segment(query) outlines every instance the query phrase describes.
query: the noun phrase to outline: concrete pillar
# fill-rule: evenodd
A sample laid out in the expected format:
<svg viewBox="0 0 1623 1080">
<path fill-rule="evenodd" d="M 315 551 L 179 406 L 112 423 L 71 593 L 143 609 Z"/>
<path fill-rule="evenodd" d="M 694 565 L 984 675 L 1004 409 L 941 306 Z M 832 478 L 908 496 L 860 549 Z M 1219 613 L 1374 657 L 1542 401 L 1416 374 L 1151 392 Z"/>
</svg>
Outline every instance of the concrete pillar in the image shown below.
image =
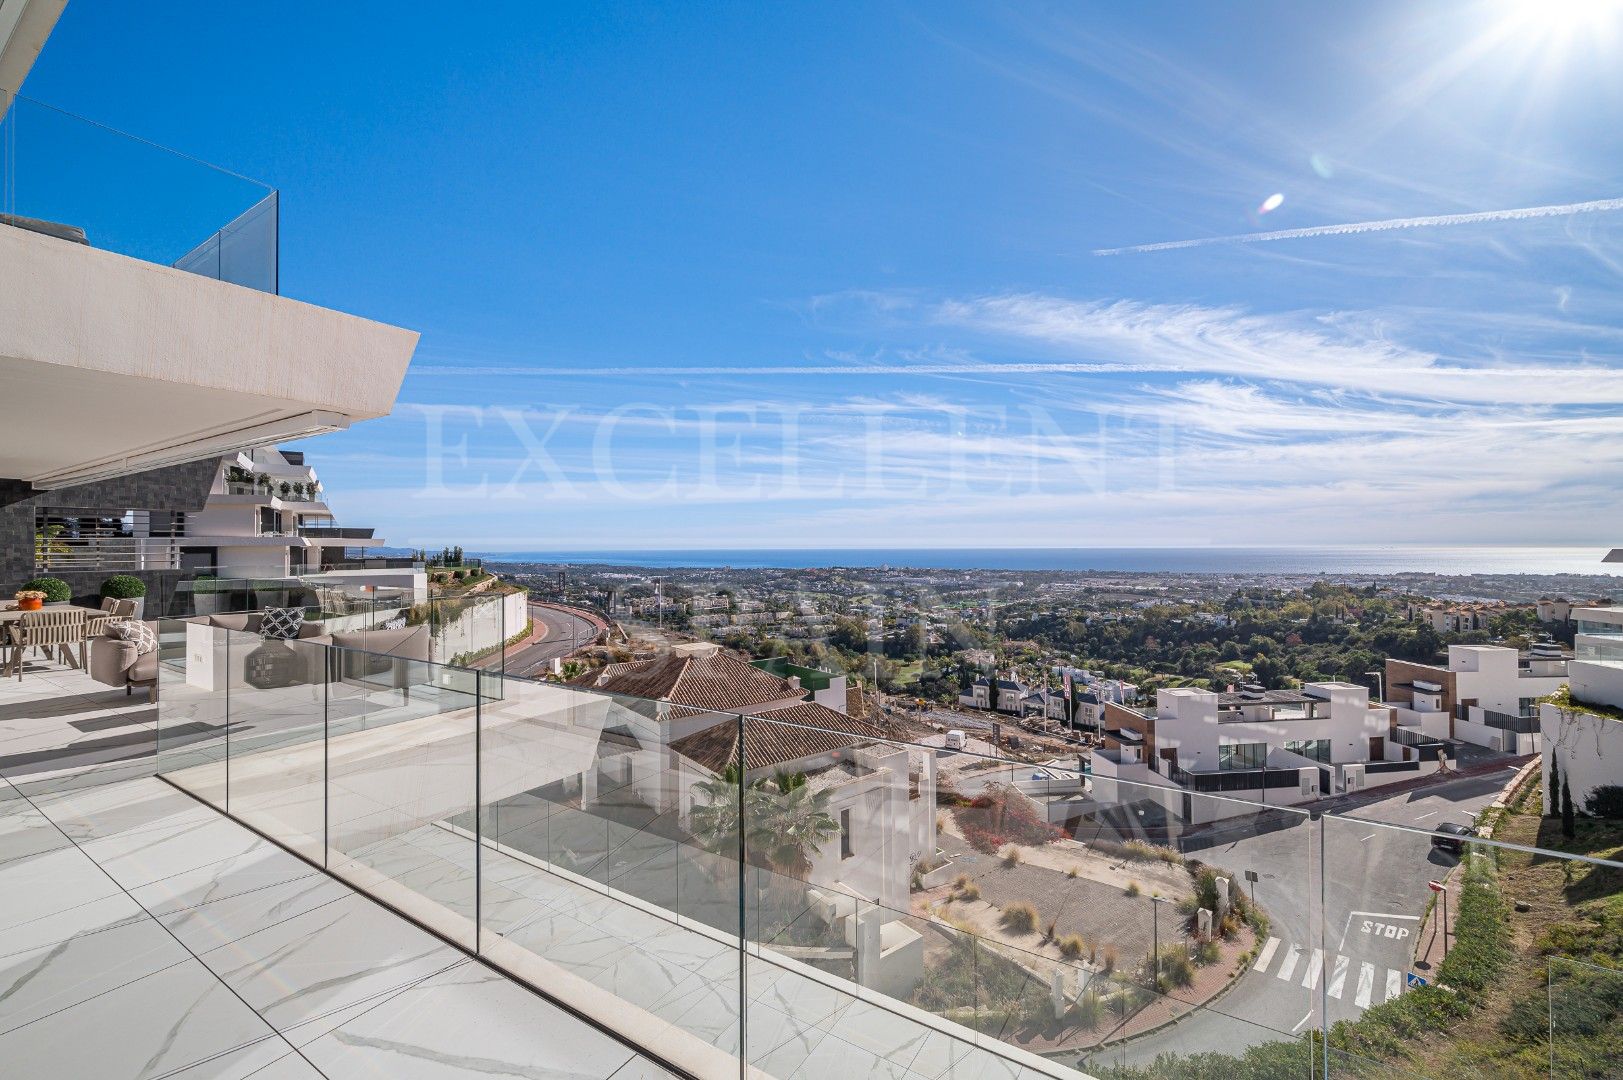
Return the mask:
<svg viewBox="0 0 1623 1080">
<path fill-rule="evenodd" d="M 852 939 L 856 954 L 856 979 L 859 984 L 870 988 L 878 986 L 880 958 L 882 949 L 881 928 L 884 922 L 885 910 L 877 906 L 863 903 L 858 905 L 858 909 L 851 917 Z"/>
<path fill-rule="evenodd" d="M 1230 878 L 1220 877 L 1216 879 L 1216 894 L 1215 923 L 1220 926 L 1226 918 L 1230 909 Z"/>
<path fill-rule="evenodd" d="M 1197 935 L 1199 940 L 1203 942 L 1211 940 L 1213 925 L 1213 912 L 1209 909 L 1201 908 L 1197 913 Z"/>
<path fill-rule="evenodd" d="M 1051 1002 L 1055 1019 L 1061 1019 L 1067 1007 L 1063 984 L 1063 972 L 1059 970 L 1054 970 L 1051 975 Z"/>
</svg>

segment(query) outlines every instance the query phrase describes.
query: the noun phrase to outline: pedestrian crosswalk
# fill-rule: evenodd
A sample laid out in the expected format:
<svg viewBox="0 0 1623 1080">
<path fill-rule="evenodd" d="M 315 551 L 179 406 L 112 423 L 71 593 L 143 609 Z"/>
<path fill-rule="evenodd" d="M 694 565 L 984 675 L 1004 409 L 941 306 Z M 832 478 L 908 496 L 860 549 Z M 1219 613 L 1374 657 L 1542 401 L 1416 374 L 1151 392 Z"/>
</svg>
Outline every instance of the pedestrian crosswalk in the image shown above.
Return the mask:
<svg viewBox="0 0 1623 1080">
<path fill-rule="evenodd" d="M 1336 952 L 1281 941 L 1278 937 L 1269 937 L 1259 952 L 1253 967 L 1258 974 L 1272 974 L 1276 980 L 1292 983 L 1309 990 L 1317 990 L 1322 982 L 1325 996 L 1333 1000 L 1347 1000 L 1361 1010 L 1400 996 L 1404 989 L 1405 972 Z"/>
</svg>

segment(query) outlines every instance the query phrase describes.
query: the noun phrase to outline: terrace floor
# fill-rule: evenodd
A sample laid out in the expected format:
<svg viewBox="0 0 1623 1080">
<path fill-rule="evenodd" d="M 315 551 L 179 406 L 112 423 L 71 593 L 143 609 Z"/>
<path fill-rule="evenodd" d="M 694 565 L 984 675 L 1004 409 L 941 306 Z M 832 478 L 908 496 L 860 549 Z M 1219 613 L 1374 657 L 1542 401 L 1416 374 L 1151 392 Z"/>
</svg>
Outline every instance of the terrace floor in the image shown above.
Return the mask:
<svg viewBox="0 0 1623 1080">
<path fill-rule="evenodd" d="M 156 716 L 149 705 L 56 664 L 30 663 L 24 678 L 0 681 L 0 1058 L 6 1074 L 34 1078 L 256 1078 L 260 1080 L 329 1077 L 453 1078 L 493 1076 L 654 1078 L 671 1075 L 629 1048 L 151 775 Z"/>
</svg>

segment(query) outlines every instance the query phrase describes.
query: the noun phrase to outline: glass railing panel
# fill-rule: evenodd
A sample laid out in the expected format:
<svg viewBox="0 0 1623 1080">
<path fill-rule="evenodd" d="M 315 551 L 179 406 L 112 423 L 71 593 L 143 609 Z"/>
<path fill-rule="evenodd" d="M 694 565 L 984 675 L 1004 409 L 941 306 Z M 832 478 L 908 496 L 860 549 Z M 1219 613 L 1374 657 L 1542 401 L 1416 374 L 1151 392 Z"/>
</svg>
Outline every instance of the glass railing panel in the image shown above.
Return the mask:
<svg viewBox="0 0 1623 1080">
<path fill-rule="evenodd" d="M 506 679 L 482 708 L 480 826 L 482 837 L 481 952 L 487 959 L 698 1076 L 737 1076 L 741 1038 L 737 785 L 701 769 L 694 760 L 724 759 L 736 743 L 738 718 L 577 690 L 558 684 Z"/>
<path fill-rule="evenodd" d="M 16 97 L 0 123 L 0 214 L 8 215 L 4 224 L 51 238 L 54 243 L 75 243 L 269 292 L 277 292 L 278 210 L 274 189 L 25 97 Z"/>
<path fill-rule="evenodd" d="M 228 748 L 229 808 L 231 815 L 290 850 L 320 864 L 326 858 L 325 754 L 328 648 L 310 640 L 267 639 L 254 632 L 221 631 L 230 645 L 225 674 L 230 716 L 230 740 Z"/>
<path fill-rule="evenodd" d="M 477 673 L 448 668 L 404 653 L 422 649 L 421 636 L 402 635 L 395 655 L 336 647 L 329 649 L 327 686 L 327 866 L 332 872 L 470 950 L 476 947 L 477 892 L 475 876 L 476 847 L 471 829 L 457 823 L 471 821 L 477 793 L 476 748 L 479 694 Z"/>
<path fill-rule="evenodd" d="M 966 750 L 948 750 L 943 732 L 912 744 L 877 737 L 875 728 L 831 715 L 828 727 L 746 718 L 747 924 L 751 955 L 746 981 L 749 1065 L 770 1076 L 795 1076 L 883 1066 L 896 1075 L 941 1075 L 932 1068 L 1068 1070 L 1087 1060 L 1139 1067 L 1163 1058 L 1173 1075 L 1199 1075 L 1200 1063 L 1177 1059 L 1218 1049 L 1307 1062 L 1302 1038 L 1313 1028 L 1312 991 L 1318 980 L 1313 822 L 1305 812 L 1083 772 L 1073 751 L 1011 750 L 976 741 Z M 931 1046 L 930 1067 L 896 1064 L 920 1045 Z"/>
<path fill-rule="evenodd" d="M 159 640 L 158 701 L 156 731 L 156 772 L 215 808 L 227 811 L 228 677 L 230 662 L 230 634 L 203 621 L 164 618 L 157 620 Z"/>
<path fill-rule="evenodd" d="M 1623 898 L 1623 864 L 1613 860 L 1620 837 L 1615 823 L 1578 815 L 1567 838 L 1560 817 L 1543 817 L 1538 785 L 1531 782 L 1473 822 L 1468 814 L 1446 813 L 1428 829 L 1328 815 L 1322 822 L 1326 879 L 1325 944 L 1353 959 L 1345 993 L 1352 1003 L 1331 1012 L 1330 1048 L 1393 1071 L 1366 1069 L 1365 1076 L 1610 1076 L 1595 1058 L 1598 1047 L 1611 1045 L 1623 1023 L 1623 983 L 1610 972 L 1622 959 L 1610 921 Z M 1444 824 L 1492 832 L 1491 839 L 1441 830 Z"/>
</svg>

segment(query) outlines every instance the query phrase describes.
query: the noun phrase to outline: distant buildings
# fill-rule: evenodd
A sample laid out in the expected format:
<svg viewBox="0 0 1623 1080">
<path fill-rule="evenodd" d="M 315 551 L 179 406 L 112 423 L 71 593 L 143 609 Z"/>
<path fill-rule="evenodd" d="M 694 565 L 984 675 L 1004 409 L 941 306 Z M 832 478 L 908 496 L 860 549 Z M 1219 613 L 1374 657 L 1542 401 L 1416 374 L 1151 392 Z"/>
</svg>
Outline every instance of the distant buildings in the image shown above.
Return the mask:
<svg viewBox="0 0 1623 1080">
<path fill-rule="evenodd" d="M 1250 683 L 1232 694 L 1189 688 L 1160 689 L 1154 710 L 1142 710 L 1107 701 L 1102 710 L 1102 747 L 1092 755 L 1093 786 L 1100 801 L 1149 800 L 1175 821 L 1197 824 L 1251 809 L 1240 804 L 1196 797 L 1209 794 L 1256 802 L 1295 803 L 1435 771 L 1436 761 L 1424 761 L 1413 748 L 1388 742 L 1389 714 L 1385 708 L 1370 702 L 1367 688 L 1346 682 L 1319 682 L 1294 690 L 1268 690 Z"/>
<path fill-rule="evenodd" d="M 1459 740 L 1514 754 L 1533 754 L 1541 748 L 1539 700 L 1567 683 L 1569 654 L 1555 644 L 1535 644 L 1525 654 L 1504 646 L 1450 645 L 1445 667 L 1387 659 L 1384 673 L 1387 702 L 1393 709 L 1395 737 L 1405 738 L 1404 732 L 1431 740 Z"/>
</svg>

